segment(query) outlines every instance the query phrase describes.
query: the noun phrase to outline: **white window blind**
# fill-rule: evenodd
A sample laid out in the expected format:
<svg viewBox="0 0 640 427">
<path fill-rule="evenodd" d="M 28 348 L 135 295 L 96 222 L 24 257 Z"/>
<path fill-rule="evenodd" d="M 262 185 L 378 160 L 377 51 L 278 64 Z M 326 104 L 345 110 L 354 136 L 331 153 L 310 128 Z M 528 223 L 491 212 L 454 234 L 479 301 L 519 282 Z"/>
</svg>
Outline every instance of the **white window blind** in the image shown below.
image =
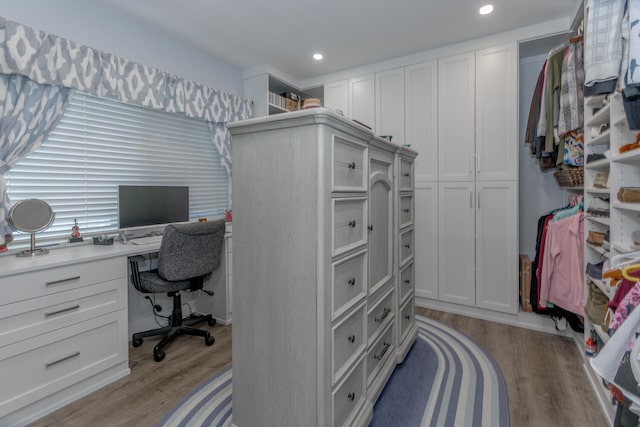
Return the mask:
<svg viewBox="0 0 640 427">
<path fill-rule="evenodd" d="M 76 92 L 73 97 L 60 123 L 48 140 L 35 151 L 12 168 L 6 176 L 9 197 L 13 203 L 28 198 L 36 198 L 48 201 L 56 215 L 55 223 L 47 230 L 38 234 L 38 241 L 64 241 L 69 237 L 76 218 L 82 234 L 97 234 L 118 230 L 117 198 L 119 185 L 187 185 L 189 189 L 191 218 L 222 216 L 229 203 L 229 179 L 220 161 L 220 156 L 211 140 L 208 124 L 203 121 L 123 103 L 112 99 L 102 98 Z M 15 242 L 29 240 L 29 235 L 14 233 Z"/>
</svg>

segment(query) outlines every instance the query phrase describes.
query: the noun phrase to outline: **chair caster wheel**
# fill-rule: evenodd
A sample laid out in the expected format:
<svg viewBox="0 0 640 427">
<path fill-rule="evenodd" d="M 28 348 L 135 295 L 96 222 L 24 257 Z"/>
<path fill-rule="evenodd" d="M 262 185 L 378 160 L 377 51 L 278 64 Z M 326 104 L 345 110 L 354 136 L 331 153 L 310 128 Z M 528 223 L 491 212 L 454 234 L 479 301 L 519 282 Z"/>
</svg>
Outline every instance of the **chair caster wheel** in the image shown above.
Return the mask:
<svg viewBox="0 0 640 427">
<path fill-rule="evenodd" d="M 141 338 L 134 338 L 132 341 L 133 348 L 134 347 L 138 347 L 142 345 L 143 341 L 143 339 Z"/>
<path fill-rule="evenodd" d="M 208 346 L 214 345 L 215 339 L 212 335 L 208 333 L 205 337 L 205 344 Z"/>
<path fill-rule="evenodd" d="M 159 351 L 161 352 L 154 352 L 154 360 L 157 362 L 161 362 L 165 357 L 165 352 L 163 351 Z"/>
<path fill-rule="evenodd" d="M 216 319 L 209 319 L 207 320 L 208 326 L 213 327 L 216 323 Z"/>
</svg>

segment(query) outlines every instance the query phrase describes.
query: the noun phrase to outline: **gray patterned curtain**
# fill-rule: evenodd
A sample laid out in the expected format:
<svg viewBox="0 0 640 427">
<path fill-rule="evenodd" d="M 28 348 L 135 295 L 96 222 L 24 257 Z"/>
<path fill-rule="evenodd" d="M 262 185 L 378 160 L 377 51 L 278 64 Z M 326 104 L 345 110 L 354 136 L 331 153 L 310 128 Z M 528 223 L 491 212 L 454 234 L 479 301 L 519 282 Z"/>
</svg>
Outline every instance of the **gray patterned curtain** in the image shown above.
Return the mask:
<svg viewBox="0 0 640 427">
<path fill-rule="evenodd" d="M 75 89 L 98 96 L 114 98 L 124 102 L 204 120 L 210 123 L 212 141 L 219 151 L 224 165 L 229 173 L 231 169 L 230 135 L 225 124 L 233 121 L 251 118 L 251 103 L 237 96 L 208 87 L 86 46 L 79 45 L 66 39 L 30 28 L 0 17 L 0 74 L 25 77 L 24 81 L 32 81 L 34 87 L 45 84 L 50 96 L 57 90 L 68 102 L 68 91 L 60 88 Z M 0 236 L 4 236 L 6 225 L 4 220 L 9 204 L 2 180 L 0 178 Z M 40 145 L 57 123 L 55 112 L 43 113 L 53 125 L 49 130 L 34 136 L 36 146 L 27 145 L 21 148 L 26 151 L 23 156 Z M 7 140 L 2 134 L 0 153 L 0 173 L 9 169 L 14 157 L 4 157 L 5 149 L 13 153 L 15 147 L 5 147 Z M 16 114 L 22 114 L 22 107 L 16 104 Z M 45 126 L 32 124 L 36 128 L 44 130 Z M 31 111 L 24 111 L 26 124 L 26 117 Z M 19 132 L 17 128 L 11 132 Z"/>
<path fill-rule="evenodd" d="M 23 76 L 0 74 L 0 245 L 5 243 L 4 236 L 12 232 L 5 220 L 11 206 L 3 176 L 7 172 L 20 160 L 32 152 L 42 144 L 60 121 L 69 102 L 71 90 L 67 88 L 38 84 Z"/>
</svg>

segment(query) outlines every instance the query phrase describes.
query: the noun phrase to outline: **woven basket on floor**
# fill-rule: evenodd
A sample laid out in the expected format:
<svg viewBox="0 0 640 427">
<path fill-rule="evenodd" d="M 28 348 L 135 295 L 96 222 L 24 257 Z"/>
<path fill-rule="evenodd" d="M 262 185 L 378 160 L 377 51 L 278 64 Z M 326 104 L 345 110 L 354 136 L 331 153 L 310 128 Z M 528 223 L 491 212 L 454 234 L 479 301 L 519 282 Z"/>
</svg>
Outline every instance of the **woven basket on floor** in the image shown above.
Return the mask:
<svg viewBox="0 0 640 427">
<path fill-rule="evenodd" d="M 565 187 L 575 187 L 584 185 L 584 167 L 575 167 L 561 170 L 554 172 L 554 176 L 560 186 Z"/>
</svg>

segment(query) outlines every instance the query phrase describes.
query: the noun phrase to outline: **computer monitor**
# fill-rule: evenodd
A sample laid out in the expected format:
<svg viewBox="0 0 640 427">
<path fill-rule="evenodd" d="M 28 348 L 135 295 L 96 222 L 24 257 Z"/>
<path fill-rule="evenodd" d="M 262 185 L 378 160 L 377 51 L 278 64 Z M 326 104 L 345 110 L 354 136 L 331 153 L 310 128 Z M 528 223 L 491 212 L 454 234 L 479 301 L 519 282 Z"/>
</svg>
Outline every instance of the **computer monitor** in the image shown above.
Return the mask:
<svg viewBox="0 0 640 427">
<path fill-rule="evenodd" d="M 189 188 L 185 186 L 160 186 L 138 185 L 118 185 L 118 224 L 120 229 L 126 229 L 189 221 Z"/>
</svg>

